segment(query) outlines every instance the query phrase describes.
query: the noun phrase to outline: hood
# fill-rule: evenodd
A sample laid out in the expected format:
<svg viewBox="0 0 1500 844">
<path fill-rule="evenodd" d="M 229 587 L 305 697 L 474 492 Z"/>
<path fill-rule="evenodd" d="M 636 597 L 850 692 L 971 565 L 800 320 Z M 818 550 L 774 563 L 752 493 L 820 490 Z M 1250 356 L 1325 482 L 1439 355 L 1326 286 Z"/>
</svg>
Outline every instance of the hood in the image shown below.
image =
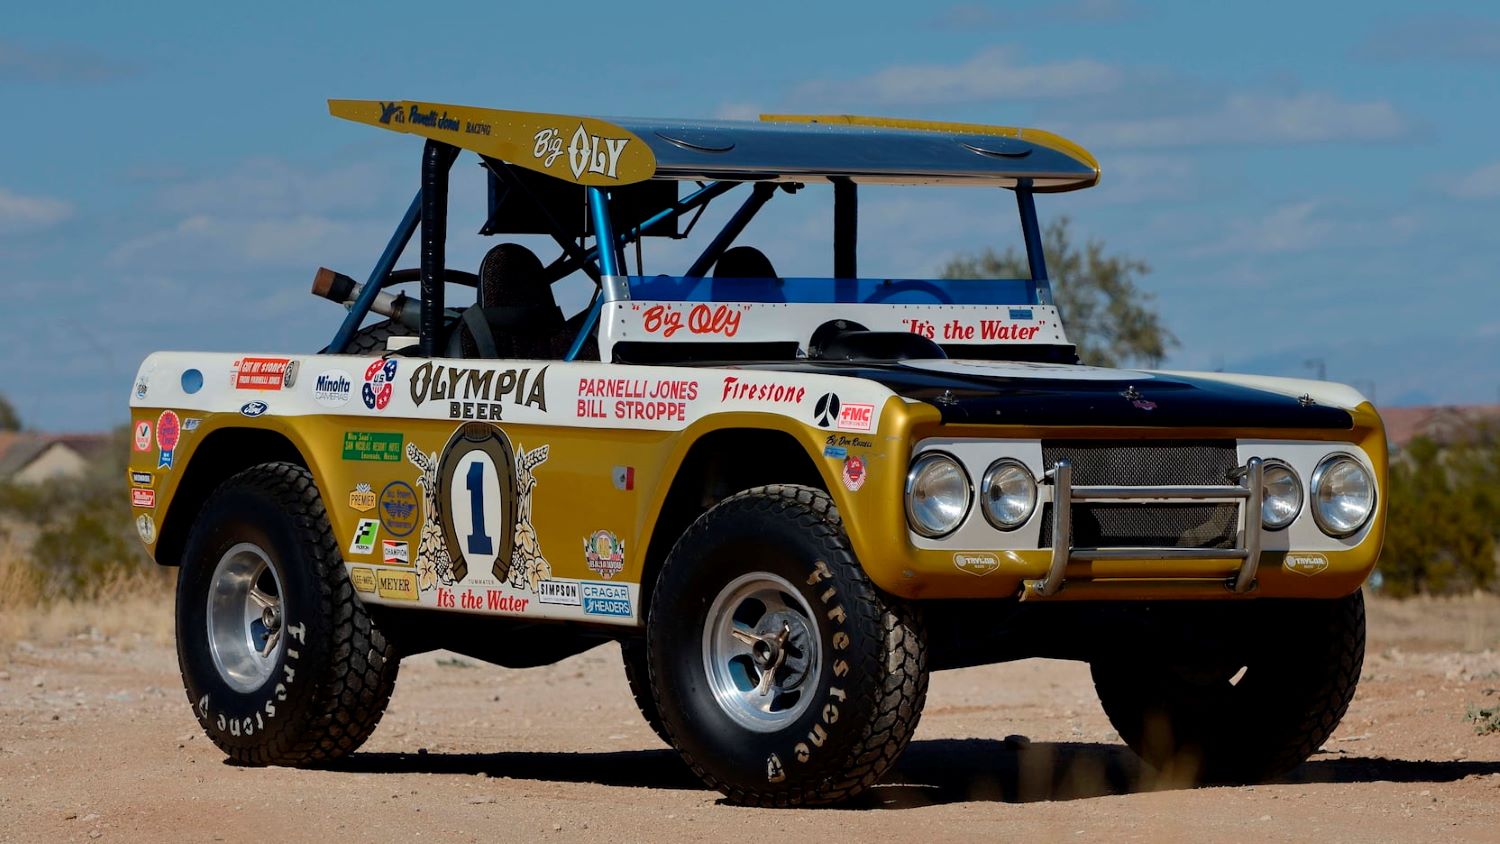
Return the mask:
<svg viewBox="0 0 1500 844">
<path fill-rule="evenodd" d="M 901 396 L 935 405 L 945 424 L 984 424 L 1045 426 L 1144 427 L 1211 427 L 1317 429 L 1349 429 L 1353 418 L 1344 407 L 1317 401 L 1310 389 L 1306 395 L 1290 391 L 1272 379 L 1247 379 L 1245 384 L 1218 373 L 1192 374 L 1115 369 L 1061 364 L 952 360 L 930 360 L 877 363 L 806 361 L 752 365 L 743 368 L 804 372 L 862 378 L 879 383 Z"/>
</svg>

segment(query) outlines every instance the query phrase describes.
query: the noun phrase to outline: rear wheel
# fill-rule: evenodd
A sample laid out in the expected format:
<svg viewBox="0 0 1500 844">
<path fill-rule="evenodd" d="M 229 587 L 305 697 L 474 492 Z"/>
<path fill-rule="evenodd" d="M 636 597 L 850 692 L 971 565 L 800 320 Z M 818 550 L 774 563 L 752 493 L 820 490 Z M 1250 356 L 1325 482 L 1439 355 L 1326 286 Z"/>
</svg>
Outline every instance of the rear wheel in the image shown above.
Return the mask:
<svg viewBox="0 0 1500 844">
<path fill-rule="evenodd" d="M 630 692 L 647 724 L 662 741 L 670 745 L 671 740 L 662 725 L 660 714 L 651 690 L 647 657 L 647 647 L 644 640 L 621 640 L 620 645 L 623 665 Z"/>
<path fill-rule="evenodd" d="M 801 486 L 771 486 L 752 489 L 728 498 L 697 520 L 677 543 L 659 575 L 647 623 L 648 664 L 655 701 L 665 735 L 699 777 L 740 804 L 781 806 L 823 804 L 849 799 L 877 782 L 909 742 L 924 703 L 927 681 L 924 639 L 911 607 L 872 586 L 852 554 L 836 508 L 825 492 Z"/>
<path fill-rule="evenodd" d="M 1305 761 L 1332 735 L 1354 695 L 1362 667 L 1365 641 L 1365 611 L 1361 593 L 1336 600 L 1264 601 L 1245 607 L 1249 634 L 1223 658 L 1191 664 L 1165 662 L 1153 656 L 1113 656 L 1092 661 L 1093 679 L 1103 708 L 1124 741 L 1149 764 L 1199 780 L 1216 783 L 1258 782 L 1285 774 Z"/>
<path fill-rule="evenodd" d="M 179 666 L 187 694 L 204 732 L 232 759 L 243 764 L 310 765 L 339 758 L 361 745 L 378 724 L 394 687 L 399 662 L 393 646 L 375 626 L 350 584 L 313 479 L 307 469 L 288 463 L 271 463 L 248 468 L 221 485 L 204 506 L 190 535 L 178 581 L 176 603 Z"/>
</svg>

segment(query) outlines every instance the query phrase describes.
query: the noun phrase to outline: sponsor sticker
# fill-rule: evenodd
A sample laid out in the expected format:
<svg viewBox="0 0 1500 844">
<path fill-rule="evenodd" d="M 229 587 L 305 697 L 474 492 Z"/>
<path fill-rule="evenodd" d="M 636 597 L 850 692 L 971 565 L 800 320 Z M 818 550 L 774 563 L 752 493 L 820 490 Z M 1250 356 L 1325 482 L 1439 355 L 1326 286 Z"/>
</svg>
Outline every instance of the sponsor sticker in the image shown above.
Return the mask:
<svg viewBox="0 0 1500 844">
<path fill-rule="evenodd" d="M 576 180 L 582 178 L 584 173 L 597 174 L 610 179 L 618 179 L 617 170 L 622 154 L 630 142 L 631 138 L 610 138 L 591 134 L 581 122 L 570 136 L 564 149 L 564 130 L 555 127 L 540 130 L 534 134 L 533 157 L 542 161 L 542 167 L 550 169 L 558 158 L 566 153 L 568 166 Z"/>
<path fill-rule="evenodd" d="M 377 501 L 377 497 L 369 483 L 358 483 L 353 491 L 349 495 L 349 506 L 357 512 L 368 512 L 374 509 Z"/>
<path fill-rule="evenodd" d="M 698 400 L 701 386 L 697 380 L 689 379 L 580 378 L 578 384 L 578 396 L 575 414 L 579 419 L 664 420 L 685 420 L 690 402 Z"/>
<path fill-rule="evenodd" d="M 384 565 L 410 566 L 410 556 L 407 542 L 395 540 L 382 540 L 382 557 Z"/>
<path fill-rule="evenodd" d="M 349 554 L 354 555 L 367 555 L 372 552 L 378 535 L 379 519 L 360 519 L 349 547 Z"/>
<path fill-rule="evenodd" d="M 806 388 L 785 383 L 746 381 L 737 376 L 725 376 L 723 383 L 721 401 L 741 400 L 759 403 L 795 404 L 805 400 Z"/>
<path fill-rule="evenodd" d="M 579 583 L 581 605 L 585 614 L 618 617 L 630 617 L 632 613 L 628 587 L 623 584 L 601 583 L 584 581 Z"/>
<path fill-rule="evenodd" d="M 319 405 L 327 407 L 342 407 L 348 403 L 353 393 L 353 380 L 347 371 L 336 369 L 329 369 L 317 375 L 314 384 L 314 398 Z"/>
<path fill-rule="evenodd" d="M 825 445 L 840 448 L 838 449 L 851 448 L 873 448 L 874 444 L 873 440 L 854 436 L 839 434 L 839 435 L 830 434 L 825 441 Z"/>
<path fill-rule="evenodd" d="M 826 393 L 818 398 L 814 407 L 814 420 L 819 427 L 827 428 L 834 424 L 839 417 L 841 406 L 841 401 L 835 393 Z"/>
<path fill-rule="evenodd" d="M 262 415 L 267 412 L 268 406 L 265 402 L 259 401 L 251 401 L 241 406 L 240 411 L 242 415 L 253 418 Z"/>
<path fill-rule="evenodd" d="M 1010 320 L 1030 320 L 1034 319 L 1034 315 L 1032 309 L 1026 308 L 1010 308 L 1008 313 Z"/>
<path fill-rule="evenodd" d="M 671 338 L 684 329 L 691 335 L 709 335 L 727 337 L 735 337 L 739 330 L 746 310 L 746 305 L 710 304 L 702 303 L 691 306 L 664 303 L 648 306 L 642 315 L 641 327 L 646 333 Z"/>
<path fill-rule="evenodd" d="M 837 425 L 841 430 L 869 431 L 873 430 L 874 422 L 874 404 L 846 403 L 839 409 Z"/>
<path fill-rule="evenodd" d="M 1283 567 L 1289 571 L 1305 576 L 1311 577 L 1328 569 L 1329 563 L 1325 555 L 1313 553 L 1288 553 L 1283 559 Z"/>
<path fill-rule="evenodd" d="M 536 592 L 539 603 L 569 606 L 580 606 L 579 584 L 571 581 L 545 580 L 539 581 Z"/>
<path fill-rule="evenodd" d="M 246 357 L 235 361 L 231 368 L 233 388 L 240 390 L 280 391 L 283 387 L 284 381 L 295 379 L 295 372 L 289 359 L 278 358 Z M 291 375 L 287 376 L 290 368 Z"/>
<path fill-rule="evenodd" d="M 414 572 L 380 570 L 375 573 L 377 593 L 381 598 L 418 601 L 417 579 Z"/>
<path fill-rule="evenodd" d="M 154 476 L 151 472 L 135 471 L 129 472 L 129 477 L 132 484 L 140 486 L 154 486 Z"/>
<path fill-rule="evenodd" d="M 842 470 L 842 481 L 846 488 L 852 491 L 858 491 L 863 485 L 867 476 L 866 464 L 862 458 L 851 454 L 844 459 Z"/>
<path fill-rule="evenodd" d="M 143 399 L 147 396 L 148 390 L 148 381 L 144 376 L 135 383 L 134 394 L 137 399 Z"/>
<path fill-rule="evenodd" d="M 160 453 L 157 468 L 172 469 L 174 460 L 174 450 L 180 439 L 181 428 L 180 419 L 174 411 L 166 410 L 161 413 L 157 421 L 156 440 Z"/>
<path fill-rule="evenodd" d="M 612 470 L 612 482 L 615 488 L 621 491 L 631 491 L 634 487 L 635 472 L 633 466 L 614 466 Z"/>
<path fill-rule="evenodd" d="M 396 481 L 389 484 L 382 490 L 379 500 L 379 514 L 382 525 L 389 533 L 397 537 L 407 536 L 416 528 L 418 501 L 416 493 L 412 486 L 402 481 Z"/>
<path fill-rule="evenodd" d="M 350 572 L 350 577 L 352 584 L 356 591 L 364 593 L 373 593 L 377 590 L 374 569 L 362 567 L 351 567 Z"/>
<path fill-rule="evenodd" d="M 367 409 L 382 411 L 387 407 L 393 392 L 393 384 L 398 368 L 398 359 L 376 359 L 365 370 L 361 395 Z"/>
<path fill-rule="evenodd" d="M 418 366 L 412 371 L 409 384 L 411 400 L 419 408 L 430 401 L 447 401 L 449 419 L 500 421 L 505 405 L 533 408 L 546 413 L 546 375 L 548 367 L 498 370 L 476 367 L 445 366 L 428 362 Z"/>
<path fill-rule="evenodd" d="M 849 455 L 845 447 L 833 445 L 826 445 L 824 451 L 824 456 L 828 458 L 838 459 L 842 460 Z"/>
<path fill-rule="evenodd" d="M 623 541 L 609 530 L 598 530 L 584 540 L 584 554 L 588 568 L 606 578 L 611 578 L 623 569 L 625 549 Z"/>
<path fill-rule="evenodd" d="M 1000 565 L 998 558 L 993 554 L 985 552 L 958 552 L 953 555 L 954 565 L 961 570 L 977 576 L 983 576 L 991 573 L 998 569 Z"/>
<path fill-rule="evenodd" d="M 182 431 L 185 433 L 196 431 L 201 423 L 202 419 L 200 418 L 194 417 L 182 420 Z"/>
<path fill-rule="evenodd" d="M 403 435 L 399 433 L 357 431 L 346 431 L 343 436 L 342 451 L 342 459 L 352 461 L 381 462 L 400 462 L 403 443 Z"/>
<path fill-rule="evenodd" d="M 134 450 L 140 452 L 145 452 L 151 450 L 152 440 L 152 429 L 149 422 L 144 420 L 137 423 L 134 429 Z"/>
<path fill-rule="evenodd" d="M 133 488 L 131 491 L 131 506 L 139 508 L 149 508 L 154 509 L 156 500 L 156 493 L 154 489 L 144 488 Z"/>
<path fill-rule="evenodd" d="M 201 371 L 195 368 L 190 368 L 183 371 L 180 381 L 183 392 L 190 395 L 197 393 L 202 387 L 204 383 L 204 379 Z"/>
<path fill-rule="evenodd" d="M 136 518 L 136 525 L 138 534 L 143 542 L 147 544 L 153 544 L 156 539 L 156 527 L 153 519 L 148 514 L 142 514 Z"/>
</svg>

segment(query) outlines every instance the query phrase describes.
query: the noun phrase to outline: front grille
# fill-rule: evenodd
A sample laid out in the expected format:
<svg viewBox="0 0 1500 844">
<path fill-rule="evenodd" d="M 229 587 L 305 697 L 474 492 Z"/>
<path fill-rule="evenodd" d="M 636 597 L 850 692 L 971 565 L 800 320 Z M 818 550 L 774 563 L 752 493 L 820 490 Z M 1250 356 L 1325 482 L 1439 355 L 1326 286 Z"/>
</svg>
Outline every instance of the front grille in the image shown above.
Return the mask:
<svg viewBox="0 0 1500 844">
<path fill-rule="evenodd" d="M 1220 486 L 1232 483 L 1231 474 L 1238 466 L 1236 443 L 1232 440 L 1184 440 L 1163 442 L 1118 440 L 1090 440 L 1082 441 L 1042 441 L 1043 463 L 1050 468 L 1063 458 L 1072 463 L 1072 483 L 1076 486 L 1155 486 L 1198 485 Z M 1071 547 L 1129 547 L 1236 548 L 1240 507 L 1232 503 L 1104 503 L 1082 502 L 1073 504 Z M 1042 547 L 1051 547 L 1052 504 L 1044 504 L 1041 519 Z"/>
<path fill-rule="evenodd" d="M 1162 547 L 1228 549 L 1236 547 L 1238 532 L 1239 506 L 1231 503 L 1203 504 L 1148 504 L 1078 503 L 1072 507 L 1071 547 Z M 1053 504 L 1043 504 L 1040 529 L 1040 547 L 1052 547 Z"/>
<path fill-rule="evenodd" d="M 1163 442 L 1120 440 L 1055 441 L 1043 440 L 1042 447 L 1044 465 L 1050 469 L 1060 458 L 1072 462 L 1073 484 L 1078 485 L 1157 486 L 1184 485 L 1223 485 L 1230 482 L 1230 474 L 1238 465 L 1236 445 L 1234 440 L 1186 440 Z"/>
</svg>

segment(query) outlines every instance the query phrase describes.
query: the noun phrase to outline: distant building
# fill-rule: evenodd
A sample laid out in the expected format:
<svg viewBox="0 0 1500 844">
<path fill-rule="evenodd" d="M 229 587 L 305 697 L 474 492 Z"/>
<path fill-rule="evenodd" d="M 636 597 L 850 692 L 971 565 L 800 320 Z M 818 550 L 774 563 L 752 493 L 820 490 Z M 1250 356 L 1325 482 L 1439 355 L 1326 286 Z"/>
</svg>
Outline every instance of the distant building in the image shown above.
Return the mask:
<svg viewBox="0 0 1500 844">
<path fill-rule="evenodd" d="M 1485 405 L 1400 407 L 1378 408 L 1386 427 L 1387 440 L 1394 449 L 1401 450 L 1418 436 L 1425 436 L 1441 444 L 1450 444 L 1468 440 L 1474 431 L 1487 426 L 1500 432 L 1500 405 Z"/>
<path fill-rule="evenodd" d="M 0 432 L 0 483 L 32 484 L 56 478 L 76 477 L 85 473 L 91 463 L 103 455 L 110 446 L 110 437 L 106 434 L 50 434 L 27 432 Z"/>
</svg>

